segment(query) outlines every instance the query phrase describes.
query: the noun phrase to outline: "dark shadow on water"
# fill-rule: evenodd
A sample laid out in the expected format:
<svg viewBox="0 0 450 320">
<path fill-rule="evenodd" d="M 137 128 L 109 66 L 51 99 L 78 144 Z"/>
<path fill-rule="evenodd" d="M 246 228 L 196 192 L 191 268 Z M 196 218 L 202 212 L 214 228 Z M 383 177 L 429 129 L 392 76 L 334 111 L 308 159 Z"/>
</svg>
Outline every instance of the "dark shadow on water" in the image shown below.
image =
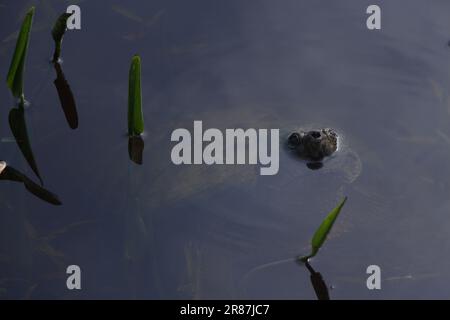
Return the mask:
<svg viewBox="0 0 450 320">
<path fill-rule="evenodd" d="M 7 180 L 17 182 L 22 182 L 27 190 L 34 195 L 42 200 L 55 205 L 60 205 L 62 204 L 56 195 L 50 192 L 34 182 L 22 173 L 8 165 L 0 171 L 0 180 Z"/>
<path fill-rule="evenodd" d="M 304 263 L 310 274 L 310 279 L 318 300 L 330 300 L 328 289 L 328 288 L 320 273 L 315 271 L 309 263 L 310 262 L 306 262 Z"/>
<path fill-rule="evenodd" d="M 131 161 L 135 162 L 137 164 L 142 165 L 143 161 L 144 142 L 141 136 L 130 136 L 128 140 L 128 150 L 129 156 Z"/>
<path fill-rule="evenodd" d="M 25 119 L 24 112 L 24 108 L 23 104 L 19 104 L 18 108 L 11 108 L 9 115 L 9 122 L 10 128 L 18 146 L 26 160 L 35 174 L 39 178 L 41 185 L 43 185 L 43 181 L 40 175 L 32 150 L 28 135 Z"/>
<path fill-rule="evenodd" d="M 73 94 L 69 85 L 65 77 L 60 63 L 57 61 L 53 63 L 56 73 L 57 77 L 54 81 L 54 84 L 58 93 L 59 99 L 67 121 L 71 129 L 75 129 L 78 128 L 78 117 L 75 100 Z"/>
<path fill-rule="evenodd" d="M 317 170 L 322 168 L 323 167 L 323 163 L 321 162 L 307 162 L 306 166 L 310 169 L 313 170 Z"/>
<path fill-rule="evenodd" d="M 291 148 L 287 143 L 282 143 L 283 145 L 284 152 L 285 152 L 292 158 L 299 161 L 301 163 L 307 164 L 306 165 L 306 167 L 312 170 L 317 170 L 322 169 L 324 165 L 322 161 L 312 161 L 308 159 L 301 156 L 296 150 Z"/>
</svg>

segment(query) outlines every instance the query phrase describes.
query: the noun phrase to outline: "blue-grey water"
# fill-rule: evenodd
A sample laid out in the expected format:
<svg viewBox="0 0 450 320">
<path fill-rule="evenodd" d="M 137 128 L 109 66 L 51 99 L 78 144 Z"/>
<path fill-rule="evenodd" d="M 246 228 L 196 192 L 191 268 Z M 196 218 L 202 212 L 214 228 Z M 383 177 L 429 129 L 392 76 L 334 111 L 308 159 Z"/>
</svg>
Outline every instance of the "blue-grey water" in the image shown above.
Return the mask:
<svg viewBox="0 0 450 320">
<path fill-rule="evenodd" d="M 421 1 L 417 0 L 377 1 L 382 10 L 382 29 L 371 31 L 366 28 L 366 9 L 372 1 L 351 0 L 215 1 L 41 1 L 0 1 L 0 74 L 5 80 L 23 16 L 31 5 L 37 5 L 25 69 L 25 95 L 31 106 L 24 111 L 30 140 L 45 188 L 58 195 L 63 206 L 53 206 L 32 195 L 18 182 L 0 180 L 0 298 L 55 298 L 59 299 L 98 298 L 171 298 L 202 299 L 233 298 L 316 299 L 308 270 L 290 259 L 309 252 L 309 239 L 327 213 L 345 196 L 349 198 L 324 247 L 310 263 L 325 280 L 331 299 L 450 298 L 450 200 L 449 196 L 450 166 L 450 2 L 442 0 Z M 258 166 L 174 166 L 170 159 L 172 131 L 177 128 L 192 129 L 194 120 L 202 120 L 204 128 L 279 128 L 283 138 L 293 128 L 313 125 L 334 127 L 342 136 L 343 148 L 319 170 L 312 171 L 281 148 L 279 175 L 260 176 Z M 82 8 L 82 30 L 65 32 L 61 65 L 76 101 L 80 127 L 72 131 L 66 122 L 53 81 L 57 77 L 49 59 L 54 51 L 50 30 L 58 15 L 75 2 Z M 131 162 L 128 157 L 127 124 L 128 71 L 131 58 L 136 53 L 142 57 L 142 82 L 145 125 L 143 166 Z M 8 112 L 15 104 L 5 82 L 0 87 L 0 159 L 38 182 L 15 142 L 8 124 Z M 82 290 L 66 289 L 66 266 L 76 264 L 82 269 Z M 374 264 L 381 267 L 381 290 L 366 289 L 366 267 Z"/>
</svg>

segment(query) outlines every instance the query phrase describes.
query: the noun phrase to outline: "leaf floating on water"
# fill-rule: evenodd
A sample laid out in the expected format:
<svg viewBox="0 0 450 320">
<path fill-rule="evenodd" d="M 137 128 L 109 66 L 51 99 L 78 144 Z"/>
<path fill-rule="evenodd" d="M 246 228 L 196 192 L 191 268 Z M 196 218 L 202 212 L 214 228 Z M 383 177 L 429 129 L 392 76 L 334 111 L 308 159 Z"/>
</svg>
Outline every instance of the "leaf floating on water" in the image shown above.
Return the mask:
<svg viewBox="0 0 450 320">
<path fill-rule="evenodd" d="M 55 42 L 55 49 L 53 57 L 53 62 L 57 62 L 60 56 L 61 52 L 61 46 L 64 34 L 66 30 L 67 22 L 68 18 L 73 14 L 71 13 L 64 13 L 59 16 L 52 29 L 52 35 L 53 39 Z"/>
<path fill-rule="evenodd" d="M 36 174 L 42 185 L 43 183 L 32 151 L 31 146 L 28 135 L 24 114 L 24 108 L 22 104 L 17 108 L 12 108 L 9 114 L 9 124 L 12 132 L 16 140 L 16 142 L 23 155 L 35 174 Z"/>
<path fill-rule="evenodd" d="M 32 25 L 35 8 L 31 6 L 31 9 L 27 13 L 23 21 L 16 44 L 16 46 L 7 77 L 7 84 L 10 89 L 15 97 L 23 99 L 23 78 L 24 66 L 29 40 L 30 31 L 32 27 Z"/>
<path fill-rule="evenodd" d="M 322 246 L 326 239 L 329 233 L 332 228 L 334 223 L 338 216 L 348 197 L 345 197 L 340 203 L 340 204 L 333 209 L 327 216 L 316 231 L 311 241 L 311 252 L 309 255 L 298 258 L 302 262 L 307 262 L 309 258 L 314 257 Z"/>
<path fill-rule="evenodd" d="M 139 55 L 135 55 L 132 59 L 129 74 L 129 81 L 128 104 L 128 132 L 130 136 L 134 136 L 142 134 L 144 130 L 144 123 L 142 109 L 141 79 L 141 63 Z"/>
<path fill-rule="evenodd" d="M 54 41 L 57 42 L 61 42 L 67 27 L 67 19 L 73 14 L 69 13 L 64 13 L 59 16 L 52 29 L 52 36 Z"/>
</svg>

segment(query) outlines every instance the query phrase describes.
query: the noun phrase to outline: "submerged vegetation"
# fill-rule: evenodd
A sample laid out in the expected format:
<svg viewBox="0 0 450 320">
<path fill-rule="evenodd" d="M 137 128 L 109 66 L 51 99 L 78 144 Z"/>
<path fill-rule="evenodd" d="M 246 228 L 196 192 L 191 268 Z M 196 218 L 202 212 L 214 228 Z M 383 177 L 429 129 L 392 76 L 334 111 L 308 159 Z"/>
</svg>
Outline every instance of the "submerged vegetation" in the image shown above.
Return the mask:
<svg viewBox="0 0 450 320">
<path fill-rule="evenodd" d="M 299 257 L 299 261 L 303 262 L 307 262 L 311 258 L 315 256 L 324 243 L 336 220 L 339 214 L 347 199 L 347 197 L 345 197 L 327 216 L 322 222 L 316 231 L 311 241 L 311 252 L 308 256 Z"/>
</svg>

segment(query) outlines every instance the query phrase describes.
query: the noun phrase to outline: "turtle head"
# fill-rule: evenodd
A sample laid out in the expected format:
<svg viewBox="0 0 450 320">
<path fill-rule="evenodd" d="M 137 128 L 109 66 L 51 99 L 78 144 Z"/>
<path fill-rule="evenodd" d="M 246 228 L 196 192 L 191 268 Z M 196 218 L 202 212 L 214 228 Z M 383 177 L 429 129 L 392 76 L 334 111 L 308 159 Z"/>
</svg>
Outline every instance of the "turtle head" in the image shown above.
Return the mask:
<svg viewBox="0 0 450 320">
<path fill-rule="evenodd" d="M 317 130 L 295 132 L 291 134 L 288 138 L 288 145 L 291 149 L 295 149 L 303 158 L 309 159 L 315 161 L 321 161 L 324 157 L 329 156 L 336 151 L 337 147 L 337 135 L 335 131 L 329 128 Z"/>
</svg>

